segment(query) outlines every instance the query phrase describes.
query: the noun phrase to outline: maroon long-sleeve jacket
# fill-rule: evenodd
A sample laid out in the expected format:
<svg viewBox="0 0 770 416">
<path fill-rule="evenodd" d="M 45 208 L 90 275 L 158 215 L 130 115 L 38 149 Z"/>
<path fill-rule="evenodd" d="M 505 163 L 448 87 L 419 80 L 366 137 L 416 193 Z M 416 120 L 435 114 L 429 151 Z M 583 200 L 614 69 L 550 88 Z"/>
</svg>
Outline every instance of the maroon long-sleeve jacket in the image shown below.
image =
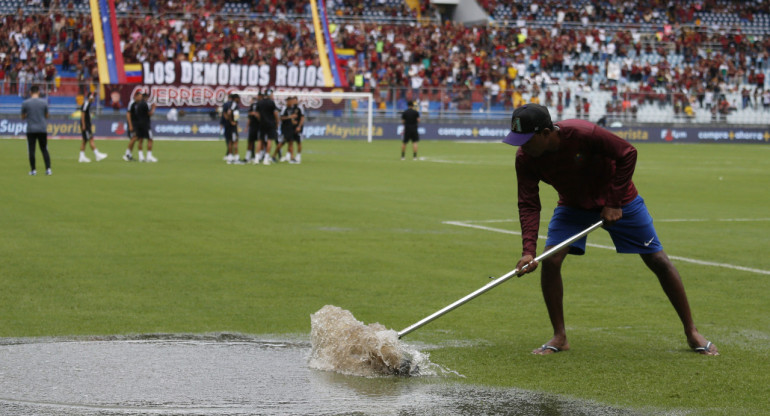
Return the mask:
<svg viewBox="0 0 770 416">
<path fill-rule="evenodd" d="M 605 129 L 585 120 L 566 120 L 556 123 L 560 140 L 559 150 L 547 152 L 538 157 L 530 157 L 519 148 L 516 155 L 516 167 L 518 186 L 518 206 L 522 232 L 523 254 L 536 255 L 536 243 L 539 229 L 541 205 L 539 194 L 539 182 L 544 182 L 554 187 L 559 196 L 558 204 L 587 210 L 600 210 L 605 206 L 619 208 L 631 202 L 639 194 L 632 180 L 637 157 L 637 151 L 631 144 Z"/>
</svg>

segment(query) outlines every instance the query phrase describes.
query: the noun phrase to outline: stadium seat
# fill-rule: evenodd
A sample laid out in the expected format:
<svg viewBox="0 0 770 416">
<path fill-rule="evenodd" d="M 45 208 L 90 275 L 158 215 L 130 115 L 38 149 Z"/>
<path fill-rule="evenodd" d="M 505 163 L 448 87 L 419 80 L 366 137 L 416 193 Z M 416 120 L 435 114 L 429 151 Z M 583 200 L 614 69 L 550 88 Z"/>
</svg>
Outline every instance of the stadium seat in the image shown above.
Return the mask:
<svg viewBox="0 0 770 416">
<path fill-rule="evenodd" d="M 0 106 L 7 107 L 13 107 L 17 108 L 20 107 L 23 101 L 23 98 L 16 95 L 2 95 L 0 98 Z"/>
</svg>

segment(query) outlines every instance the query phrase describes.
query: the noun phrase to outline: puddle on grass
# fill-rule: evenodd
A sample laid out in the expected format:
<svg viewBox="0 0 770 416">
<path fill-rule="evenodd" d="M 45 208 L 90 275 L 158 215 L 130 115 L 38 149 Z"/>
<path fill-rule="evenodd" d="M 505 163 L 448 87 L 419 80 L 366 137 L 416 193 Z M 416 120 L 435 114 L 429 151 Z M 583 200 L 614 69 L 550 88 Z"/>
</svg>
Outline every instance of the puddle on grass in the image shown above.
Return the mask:
<svg viewBox="0 0 770 416">
<path fill-rule="evenodd" d="M 628 415 L 629 411 L 522 390 L 488 388 L 461 384 L 452 375 L 404 377 L 395 376 L 361 377 L 313 369 L 307 364 L 311 354 L 310 341 L 260 338 L 237 334 L 189 335 L 157 334 L 131 337 L 0 339 L 0 414 L 12 416 L 33 414 L 42 416 L 79 415 L 324 415 L 361 414 L 392 415 L 498 414 L 517 415 Z"/>
</svg>

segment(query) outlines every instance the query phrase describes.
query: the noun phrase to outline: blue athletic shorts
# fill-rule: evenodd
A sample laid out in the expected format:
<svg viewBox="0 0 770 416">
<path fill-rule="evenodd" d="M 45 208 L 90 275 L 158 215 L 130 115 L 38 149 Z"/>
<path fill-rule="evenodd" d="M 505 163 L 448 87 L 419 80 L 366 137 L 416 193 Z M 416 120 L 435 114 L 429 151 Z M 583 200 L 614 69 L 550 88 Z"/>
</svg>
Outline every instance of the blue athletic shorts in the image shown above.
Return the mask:
<svg viewBox="0 0 770 416">
<path fill-rule="evenodd" d="M 622 207 L 623 217 L 612 226 L 603 228 L 609 232 L 618 253 L 629 253 L 646 254 L 655 253 L 663 249 L 654 227 L 652 219 L 641 196 L 637 196 L 632 202 Z M 600 211 L 591 211 L 565 206 L 557 206 L 549 224 L 546 246 L 554 246 L 589 227 L 600 220 Z M 583 255 L 585 252 L 587 236 L 570 245 L 569 254 Z"/>
</svg>

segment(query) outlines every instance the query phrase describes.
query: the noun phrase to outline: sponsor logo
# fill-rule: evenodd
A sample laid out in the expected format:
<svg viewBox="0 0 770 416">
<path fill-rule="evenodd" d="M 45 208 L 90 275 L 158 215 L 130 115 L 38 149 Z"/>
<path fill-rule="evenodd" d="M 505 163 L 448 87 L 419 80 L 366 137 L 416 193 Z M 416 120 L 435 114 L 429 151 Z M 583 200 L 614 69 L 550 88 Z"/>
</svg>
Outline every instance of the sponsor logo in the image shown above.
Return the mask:
<svg viewBox="0 0 770 416">
<path fill-rule="evenodd" d="M 80 122 L 76 121 L 68 121 L 66 122 L 49 122 L 47 126 L 47 134 L 54 136 L 80 136 L 81 133 Z M 11 135 L 18 136 L 16 135 L 26 134 L 27 130 L 27 123 L 23 121 L 10 121 L 6 119 L 4 120 L 0 120 L 0 134 Z"/>
<path fill-rule="evenodd" d="M 711 140 L 716 141 L 725 140 L 729 140 L 730 136 L 727 131 L 711 131 L 707 130 L 698 132 L 697 136 L 699 140 Z"/>
<path fill-rule="evenodd" d="M 367 127 L 366 125 L 346 127 L 334 124 L 327 124 L 325 130 L 327 137 L 345 139 L 351 137 L 367 137 Z M 383 128 L 378 126 L 373 126 L 372 137 L 383 137 Z"/>
<path fill-rule="evenodd" d="M 322 137 L 326 135 L 326 125 L 317 125 L 313 126 L 305 125 L 304 128 L 304 135 L 306 138 L 315 137 Z"/>
<path fill-rule="evenodd" d="M 159 134 L 169 133 L 174 135 L 185 134 L 191 134 L 193 129 L 191 125 L 175 125 L 163 124 L 159 124 L 155 126 L 154 131 Z"/>
<path fill-rule="evenodd" d="M 399 125 L 397 128 L 397 135 L 403 135 L 404 127 L 403 125 Z M 426 133 L 426 129 L 422 127 L 418 127 L 418 132 L 420 135 L 424 135 Z"/>
<path fill-rule="evenodd" d="M 651 239 L 643 243 L 646 248 L 648 246 L 654 241 L 655 237 L 652 237 Z"/>
<path fill-rule="evenodd" d="M 127 125 L 123 122 L 112 122 L 110 128 L 110 132 L 120 135 L 125 134 Z"/>
<path fill-rule="evenodd" d="M 473 136 L 473 128 L 460 128 L 448 127 L 446 128 L 439 128 L 437 132 L 439 136 L 465 137 L 469 136 Z"/>
<path fill-rule="evenodd" d="M 734 134 L 734 139 L 737 140 L 760 141 L 763 141 L 764 137 L 763 132 L 759 131 L 736 131 Z"/>
<path fill-rule="evenodd" d="M 217 124 L 204 124 L 202 125 L 193 125 L 192 129 L 194 134 L 196 131 L 201 134 L 219 134 L 221 130 L 221 126 Z"/>
<path fill-rule="evenodd" d="M 687 131 L 670 129 L 662 129 L 660 135 L 661 139 L 663 139 L 668 142 L 676 140 L 685 140 L 689 137 Z"/>
<path fill-rule="evenodd" d="M 437 134 L 442 137 L 454 137 L 458 138 L 463 137 L 492 138 L 497 138 L 504 137 L 511 131 L 504 128 L 490 128 L 486 127 L 480 128 L 474 127 L 470 128 L 456 127 L 441 127 L 437 129 Z"/>
<path fill-rule="evenodd" d="M 81 136 L 81 127 L 79 121 L 71 121 L 69 122 L 49 122 L 47 126 L 47 133 L 53 136 Z"/>
<path fill-rule="evenodd" d="M 177 136 L 181 135 L 188 136 L 203 136 L 220 135 L 222 131 L 221 125 L 210 123 L 208 124 L 158 124 L 153 127 L 153 130 L 156 134 L 168 136 Z"/>
<path fill-rule="evenodd" d="M 624 129 L 618 130 L 612 129 L 611 131 L 616 135 L 627 141 L 649 141 L 649 133 L 647 130 L 637 129 Z"/>
<path fill-rule="evenodd" d="M 343 126 L 335 124 L 327 124 L 325 125 L 305 125 L 302 133 L 304 138 L 320 137 L 321 138 L 340 138 L 344 139 L 351 138 L 367 138 L 367 125 L 355 126 Z M 384 133 L 382 126 L 373 126 L 372 138 L 383 137 Z"/>
<path fill-rule="evenodd" d="M 17 135 L 24 134 L 26 133 L 27 123 L 25 122 L 14 122 L 7 120 L 2 120 L 0 123 L 0 134 L 4 134 Z"/>
<path fill-rule="evenodd" d="M 509 132 L 508 130 L 504 129 L 484 128 L 482 128 L 478 130 L 478 135 L 482 137 L 506 137 Z"/>
</svg>

